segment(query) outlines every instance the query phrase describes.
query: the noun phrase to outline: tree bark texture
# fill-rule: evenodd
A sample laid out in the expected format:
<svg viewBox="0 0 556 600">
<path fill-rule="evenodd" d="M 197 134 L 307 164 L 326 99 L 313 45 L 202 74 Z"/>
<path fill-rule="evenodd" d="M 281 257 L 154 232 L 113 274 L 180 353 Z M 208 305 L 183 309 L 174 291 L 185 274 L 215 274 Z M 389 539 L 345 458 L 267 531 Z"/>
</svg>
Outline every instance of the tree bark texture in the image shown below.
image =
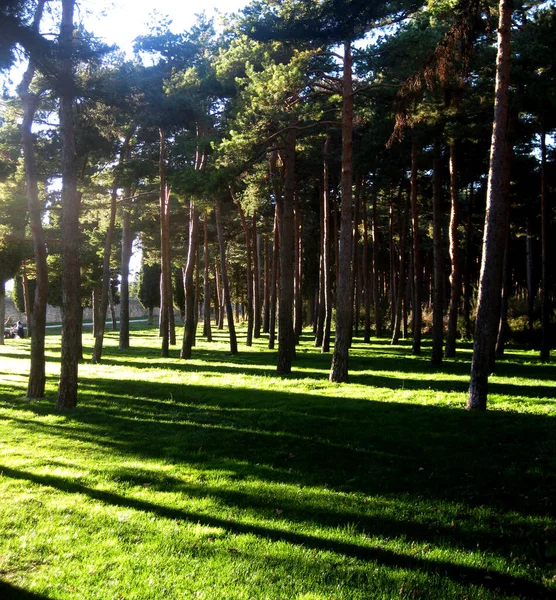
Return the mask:
<svg viewBox="0 0 556 600">
<path fill-rule="evenodd" d="M 284 193 L 281 197 L 281 210 L 279 214 L 279 241 L 280 271 L 278 329 L 278 342 L 277 373 L 281 375 L 290 374 L 295 347 L 293 319 L 294 285 L 294 245 L 295 241 L 294 228 L 295 172 L 296 130 L 293 126 L 286 134 L 287 138 L 283 155 L 283 161 L 285 172 Z"/>
<path fill-rule="evenodd" d="M 487 193 L 487 200 L 477 315 L 475 330 L 469 394 L 467 404 L 468 409 L 486 409 L 487 403 L 488 380 L 491 358 L 493 354 L 500 311 L 500 301 L 505 239 L 507 227 L 508 207 L 509 198 L 503 193 L 507 187 L 505 183 L 509 175 L 506 147 L 507 141 L 508 99 L 510 59 L 510 31 L 512 8 L 511 0 L 499 0 L 500 13 L 499 22 L 494 114 Z"/>
<path fill-rule="evenodd" d="M 48 291 L 48 278 L 46 245 L 41 216 L 41 206 L 39 201 L 34 137 L 32 133 L 32 127 L 39 99 L 38 95 L 30 93 L 29 89 L 35 73 L 34 55 L 31 55 L 28 66 L 18 90 L 19 95 L 22 100 L 24 113 L 21 128 L 21 137 L 24 160 L 27 200 L 35 263 L 36 279 L 35 297 L 33 307 L 33 334 L 31 338 L 29 378 L 26 397 L 32 399 L 44 397 L 46 377 L 45 372 L 45 339 L 46 311 Z M 45 0 L 38 0 L 33 22 L 33 30 L 38 31 L 45 3 Z M 0 323 L 5 323 L 2 315 Z"/>
<path fill-rule="evenodd" d="M 198 217 L 194 202 L 191 200 L 189 214 L 189 235 L 188 252 L 186 266 L 183 272 L 183 281 L 185 292 L 185 323 L 183 340 L 180 357 L 184 359 L 191 358 L 195 334 L 195 269 L 198 241 Z"/>
<path fill-rule="evenodd" d="M 436 136 L 434 142 L 433 175 L 433 261 L 434 265 L 433 274 L 433 315 L 431 364 L 439 367 L 442 363 L 443 337 L 443 263 L 442 240 L 442 226 L 441 222 L 442 208 L 442 186 L 440 169 L 441 167 L 441 151 L 439 138 Z"/>
<path fill-rule="evenodd" d="M 101 362 L 106 319 L 109 296 L 109 289 L 111 281 L 110 276 L 110 262 L 117 209 L 117 195 L 120 177 L 119 171 L 122 167 L 127 154 L 130 141 L 135 129 L 134 125 L 127 130 L 122 147 L 120 152 L 118 170 L 114 178 L 110 200 L 110 211 L 109 222 L 106 235 L 103 258 L 102 285 L 100 300 L 100 309 L 98 328 L 95 332 L 95 341 L 92 353 L 92 362 L 95 364 Z"/>
<path fill-rule="evenodd" d="M 203 250 L 204 270 L 203 285 L 204 305 L 204 335 L 209 343 L 212 341 L 211 319 L 211 306 L 210 299 L 211 299 L 209 274 L 210 270 L 209 251 L 208 226 L 208 214 L 205 214 L 203 222 L 203 238 L 204 246 Z"/>
<path fill-rule="evenodd" d="M 71 409 L 76 407 L 78 390 L 78 364 L 80 353 L 81 327 L 81 313 L 79 221 L 80 195 L 77 190 L 77 157 L 76 152 L 73 109 L 74 104 L 73 37 L 74 0 L 62 0 L 62 15 L 59 39 L 59 49 L 60 105 L 59 114 L 62 149 L 62 194 L 61 234 L 62 242 L 62 302 L 63 306 L 62 323 L 61 364 L 57 403 L 57 409 Z"/>
<path fill-rule="evenodd" d="M 215 201 L 215 218 L 217 230 L 217 234 L 219 246 L 223 301 L 223 307 L 226 313 L 229 332 L 230 344 L 230 352 L 233 356 L 238 353 L 237 344 L 237 340 L 231 303 L 227 270 L 225 246 L 221 220 L 220 205 L 220 201 Z"/>
<path fill-rule="evenodd" d="M 251 231 L 253 266 L 253 337 L 256 339 L 260 338 L 261 334 L 261 283 L 260 255 L 259 248 L 260 250 L 259 237 L 257 230 L 257 215 L 256 212 L 252 215 Z"/>
<path fill-rule="evenodd" d="M 131 215 L 130 210 L 130 203 L 131 189 L 129 186 L 124 189 L 124 198 L 122 202 L 122 231 L 121 254 L 121 273 L 120 296 L 120 322 L 119 349 L 128 349 L 130 345 L 129 301 L 129 267 L 132 251 Z"/>
<path fill-rule="evenodd" d="M 341 214 L 339 256 L 339 270 L 337 283 L 336 306 L 336 322 L 335 343 L 329 379 L 333 382 L 348 382 L 348 367 L 353 307 L 353 296 L 351 282 L 352 226 L 353 136 L 353 90 L 351 44 L 348 39 L 344 44 L 344 65 L 342 98 L 343 102 L 342 113 L 342 135 Z"/>
<path fill-rule="evenodd" d="M 547 135 L 544 126 L 541 132 L 541 322 L 542 332 L 540 358 L 543 362 L 549 361 L 552 341 L 550 326 L 551 328 L 550 319 L 551 305 L 549 292 L 550 288 L 549 240 L 550 218 L 550 210 L 547 185 L 547 156 L 546 139 Z"/>
<path fill-rule="evenodd" d="M 445 351 L 445 358 L 455 358 L 456 350 L 457 323 L 461 292 L 461 279 L 460 256 L 458 233 L 459 219 L 459 203 L 457 173 L 456 150 L 456 143 L 452 140 L 449 145 L 450 199 L 449 246 L 449 253 L 451 266 L 450 279 L 450 300 L 448 312 L 448 321 Z"/>
<path fill-rule="evenodd" d="M 161 353 L 162 357 L 169 357 L 169 330 L 170 326 L 169 315 L 171 308 L 169 300 L 170 296 L 169 275 L 171 267 L 169 253 L 168 255 L 169 245 L 166 238 L 169 238 L 169 195 L 165 180 L 165 129 L 159 128 L 160 142 L 159 168 L 160 184 L 160 224 L 161 246 L 161 280 L 160 287 L 161 291 L 160 298 L 160 334 L 162 338 Z"/>
<path fill-rule="evenodd" d="M 419 355 L 421 351 L 422 319 L 422 273 L 419 230 L 419 216 L 417 186 L 417 144 L 415 136 L 412 141 L 411 160 L 411 200 L 412 222 L 413 246 L 413 294 L 412 327 L 413 337 L 412 354 Z"/>
</svg>

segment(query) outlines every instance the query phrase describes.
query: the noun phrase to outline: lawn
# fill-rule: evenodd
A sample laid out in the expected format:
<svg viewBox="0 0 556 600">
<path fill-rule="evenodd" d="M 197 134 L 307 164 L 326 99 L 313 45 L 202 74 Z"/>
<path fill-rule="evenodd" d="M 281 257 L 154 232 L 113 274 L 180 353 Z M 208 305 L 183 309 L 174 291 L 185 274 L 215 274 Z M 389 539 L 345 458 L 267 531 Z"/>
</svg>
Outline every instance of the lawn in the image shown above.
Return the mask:
<svg viewBox="0 0 556 600">
<path fill-rule="evenodd" d="M 355 338 L 350 362 L 350 384 L 331 384 L 327 379 L 331 359 L 314 348 L 308 331 L 299 346 L 292 376 L 275 375 L 275 352 L 267 351 L 265 338 L 247 348 L 240 337 L 240 355 L 231 358 L 224 335 L 220 331 L 211 345 L 199 338 L 192 361 L 179 360 L 179 348 L 172 348 L 170 359 L 161 359 L 156 331 L 134 330 L 130 351 L 117 350 L 117 333 L 107 333 L 103 365 L 90 365 L 91 335 L 84 335 L 85 363 L 80 366 L 79 408 L 68 413 L 55 410 L 60 336 L 47 336 L 47 399 L 35 402 L 25 401 L 30 340 L 9 340 L 0 350 L 0 599 L 228 599 L 347 600 L 409 598 L 556 598 L 556 366 L 539 364 L 536 353 L 510 348 L 491 379 L 489 409 L 485 414 L 465 411 L 471 352 L 470 345 L 461 345 L 456 360 L 446 361 L 438 371 L 430 366 L 426 339 L 422 357 L 412 357 L 409 341 L 393 347 L 384 338 L 367 345 Z"/>
</svg>

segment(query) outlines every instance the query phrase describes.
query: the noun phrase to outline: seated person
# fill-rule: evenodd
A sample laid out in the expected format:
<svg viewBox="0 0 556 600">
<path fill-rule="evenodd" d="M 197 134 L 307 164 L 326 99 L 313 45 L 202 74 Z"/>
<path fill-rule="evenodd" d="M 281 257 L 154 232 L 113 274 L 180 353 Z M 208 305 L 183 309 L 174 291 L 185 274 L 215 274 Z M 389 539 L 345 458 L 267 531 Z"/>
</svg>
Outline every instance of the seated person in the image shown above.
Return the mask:
<svg viewBox="0 0 556 600">
<path fill-rule="evenodd" d="M 21 321 L 18 320 L 17 322 L 15 334 L 20 338 L 24 338 L 25 337 L 25 333 L 24 328 L 21 322 Z"/>
</svg>

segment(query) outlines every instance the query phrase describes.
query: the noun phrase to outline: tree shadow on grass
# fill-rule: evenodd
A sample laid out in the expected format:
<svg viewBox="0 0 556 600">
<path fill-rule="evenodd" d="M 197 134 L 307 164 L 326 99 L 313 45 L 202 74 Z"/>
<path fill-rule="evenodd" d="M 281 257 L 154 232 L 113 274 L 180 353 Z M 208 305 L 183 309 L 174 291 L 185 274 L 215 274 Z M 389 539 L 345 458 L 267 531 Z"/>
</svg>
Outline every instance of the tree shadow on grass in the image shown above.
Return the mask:
<svg viewBox="0 0 556 600">
<path fill-rule="evenodd" d="M 524 578 L 511 576 L 494 571 L 459 565 L 444 561 L 406 555 L 382 548 L 352 543 L 305 534 L 301 534 L 283 529 L 265 527 L 227 520 L 181 509 L 159 505 L 135 498 L 131 498 L 108 492 L 94 489 L 62 477 L 47 475 L 40 475 L 4 467 L 0 467 L 3 475 L 15 479 L 31 481 L 39 485 L 51 487 L 67 493 L 81 494 L 108 505 L 122 507 L 153 514 L 163 518 L 181 521 L 188 521 L 211 527 L 217 527 L 234 534 L 249 534 L 275 542 L 280 541 L 321 551 L 328 551 L 359 559 L 373 562 L 399 569 L 406 569 L 444 576 L 463 586 L 473 585 L 483 587 L 502 595 L 520 596 L 528 599 L 555 598 L 556 593 L 539 584 Z"/>
<path fill-rule="evenodd" d="M 42 595 L 32 592 L 26 590 L 15 586 L 7 582 L 0 580 L 0 597 L 4 600 L 43 600 L 49 597 Z"/>
</svg>

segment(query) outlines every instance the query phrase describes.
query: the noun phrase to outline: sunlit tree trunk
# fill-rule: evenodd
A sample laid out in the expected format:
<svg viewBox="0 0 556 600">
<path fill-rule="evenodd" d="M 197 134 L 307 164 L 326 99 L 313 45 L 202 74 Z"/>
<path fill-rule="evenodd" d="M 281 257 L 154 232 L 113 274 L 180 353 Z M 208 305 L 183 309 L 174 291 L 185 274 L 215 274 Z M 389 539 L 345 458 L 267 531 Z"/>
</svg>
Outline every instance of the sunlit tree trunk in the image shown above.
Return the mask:
<svg viewBox="0 0 556 600">
<path fill-rule="evenodd" d="M 171 268 L 169 255 L 167 255 L 168 246 L 165 239 L 169 236 L 169 194 L 165 180 L 165 132 L 161 127 L 159 131 L 160 137 L 160 153 L 159 164 L 160 186 L 160 223 L 161 245 L 161 277 L 160 312 L 160 334 L 162 338 L 161 357 L 168 357 L 169 353 L 169 315 L 171 308 L 169 300 L 170 296 L 169 281 L 168 274 Z"/>
<path fill-rule="evenodd" d="M 32 127 L 39 98 L 38 95 L 30 93 L 29 89 L 35 73 L 34 56 L 32 55 L 18 91 L 23 104 L 23 117 L 21 125 L 21 137 L 24 161 L 27 199 L 35 262 L 36 280 L 36 285 L 33 309 L 33 334 L 31 338 L 30 359 L 30 367 L 27 391 L 27 398 L 31 399 L 44 397 L 46 377 L 45 372 L 45 340 L 46 310 L 48 290 L 48 275 L 46 255 L 46 245 L 41 216 L 41 209 L 38 192 L 37 173 L 34 140 Z M 38 31 L 45 3 L 45 0 L 39 0 L 36 7 L 33 23 L 33 30 Z M 4 319 L 2 315 L 0 322 L 3 327 Z M 3 330 L 1 343 L 3 343 Z"/>
<path fill-rule="evenodd" d="M 231 302 L 230 295 L 226 261 L 225 244 L 221 221 L 220 206 L 218 199 L 215 203 L 215 218 L 217 230 L 217 234 L 219 246 L 223 301 L 223 306 L 226 313 L 229 332 L 230 344 L 230 352 L 233 356 L 238 353 L 237 344 L 237 340 Z"/>
<path fill-rule="evenodd" d="M 204 262 L 204 284 L 203 288 L 204 300 L 204 335 L 209 343 L 212 341 L 211 321 L 211 307 L 210 298 L 211 300 L 209 273 L 210 268 L 209 257 L 208 223 L 208 214 L 205 214 L 203 222 Z"/>
<path fill-rule="evenodd" d="M 78 382 L 78 364 L 81 351 L 81 317 L 79 223 L 80 195 L 77 190 L 77 160 L 73 117 L 74 95 L 73 44 L 73 26 L 74 0 L 62 0 L 62 15 L 59 39 L 59 60 L 60 103 L 59 114 L 62 150 L 62 194 L 61 234 L 62 242 L 62 290 L 63 300 L 61 362 L 57 404 L 57 409 L 71 409 L 77 406 Z"/>
<path fill-rule="evenodd" d="M 183 280 L 185 292 L 185 322 L 184 333 L 180 357 L 184 359 L 191 359 L 192 349 L 194 344 L 195 330 L 195 281 L 194 276 L 198 242 L 198 216 L 196 211 L 194 202 L 191 200 L 189 214 L 189 237 L 188 252 L 186 266 L 183 273 Z"/>
<path fill-rule="evenodd" d="M 351 283 L 352 227 L 353 135 L 353 90 L 351 44 L 348 39 L 344 43 L 344 53 L 342 97 L 342 164 L 341 187 L 342 192 L 339 258 L 339 270 L 337 283 L 336 306 L 336 328 L 334 349 L 329 379 L 333 382 L 348 382 L 348 366 L 353 306 L 353 297 Z"/>
<path fill-rule="evenodd" d="M 120 176 L 119 170 L 114 177 L 110 201 L 110 213 L 104 248 L 103 262 L 102 283 L 100 300 L 98 329 L 95 332 L 95 341 L 92 356 L 92 362 L 97 363 L 101 362 L 105 328 L 105 324 L 109 299 L 110 277 L 110 263 L 117 208 L 117 194 Z M 119 161 L 119 169 L 121 169 L 123 165 L 131 138 L 135 130 L 135 126 L 131 126 L 127 131 L 120 154 Z"/>
<path fill-rule="evenodd" d="M 450 179 L 450 205 L 451 203 L 449 230 L 449 252 L 451 265 L 450 280 L 450 301 L 448 313 L 448 321 L 445 351 L 445 358 L 454 358 L 456 349 L 457 323 L 461 292 L 461 279 L 460 256 L 458 233 L 459 219 L 459 204 L 457 176 L 456 153 L 456 148 L 455 141 L 452 140 L 449 145 L 450 155 L 449 163 Z"/>
<path fill-rule="evenodd" d="M 494 115 L 487 194 L 487 200 L 477 315 L 475 330 L 469 394 L 467 404 L 468 409 L 486 409 L 487 403 L 488 377 L 495 345 L 500 305 L 505 236 L 507 230 L 508 206 L 509 198 L 504 194 L 509 173 L 506 146 L 507 142 L 508 98 L 510 59 L 510 30 L 512 10 L 511 0 L 500 0 L 499 6 L 500 10 L 499 25 Z"/>
</svg>

